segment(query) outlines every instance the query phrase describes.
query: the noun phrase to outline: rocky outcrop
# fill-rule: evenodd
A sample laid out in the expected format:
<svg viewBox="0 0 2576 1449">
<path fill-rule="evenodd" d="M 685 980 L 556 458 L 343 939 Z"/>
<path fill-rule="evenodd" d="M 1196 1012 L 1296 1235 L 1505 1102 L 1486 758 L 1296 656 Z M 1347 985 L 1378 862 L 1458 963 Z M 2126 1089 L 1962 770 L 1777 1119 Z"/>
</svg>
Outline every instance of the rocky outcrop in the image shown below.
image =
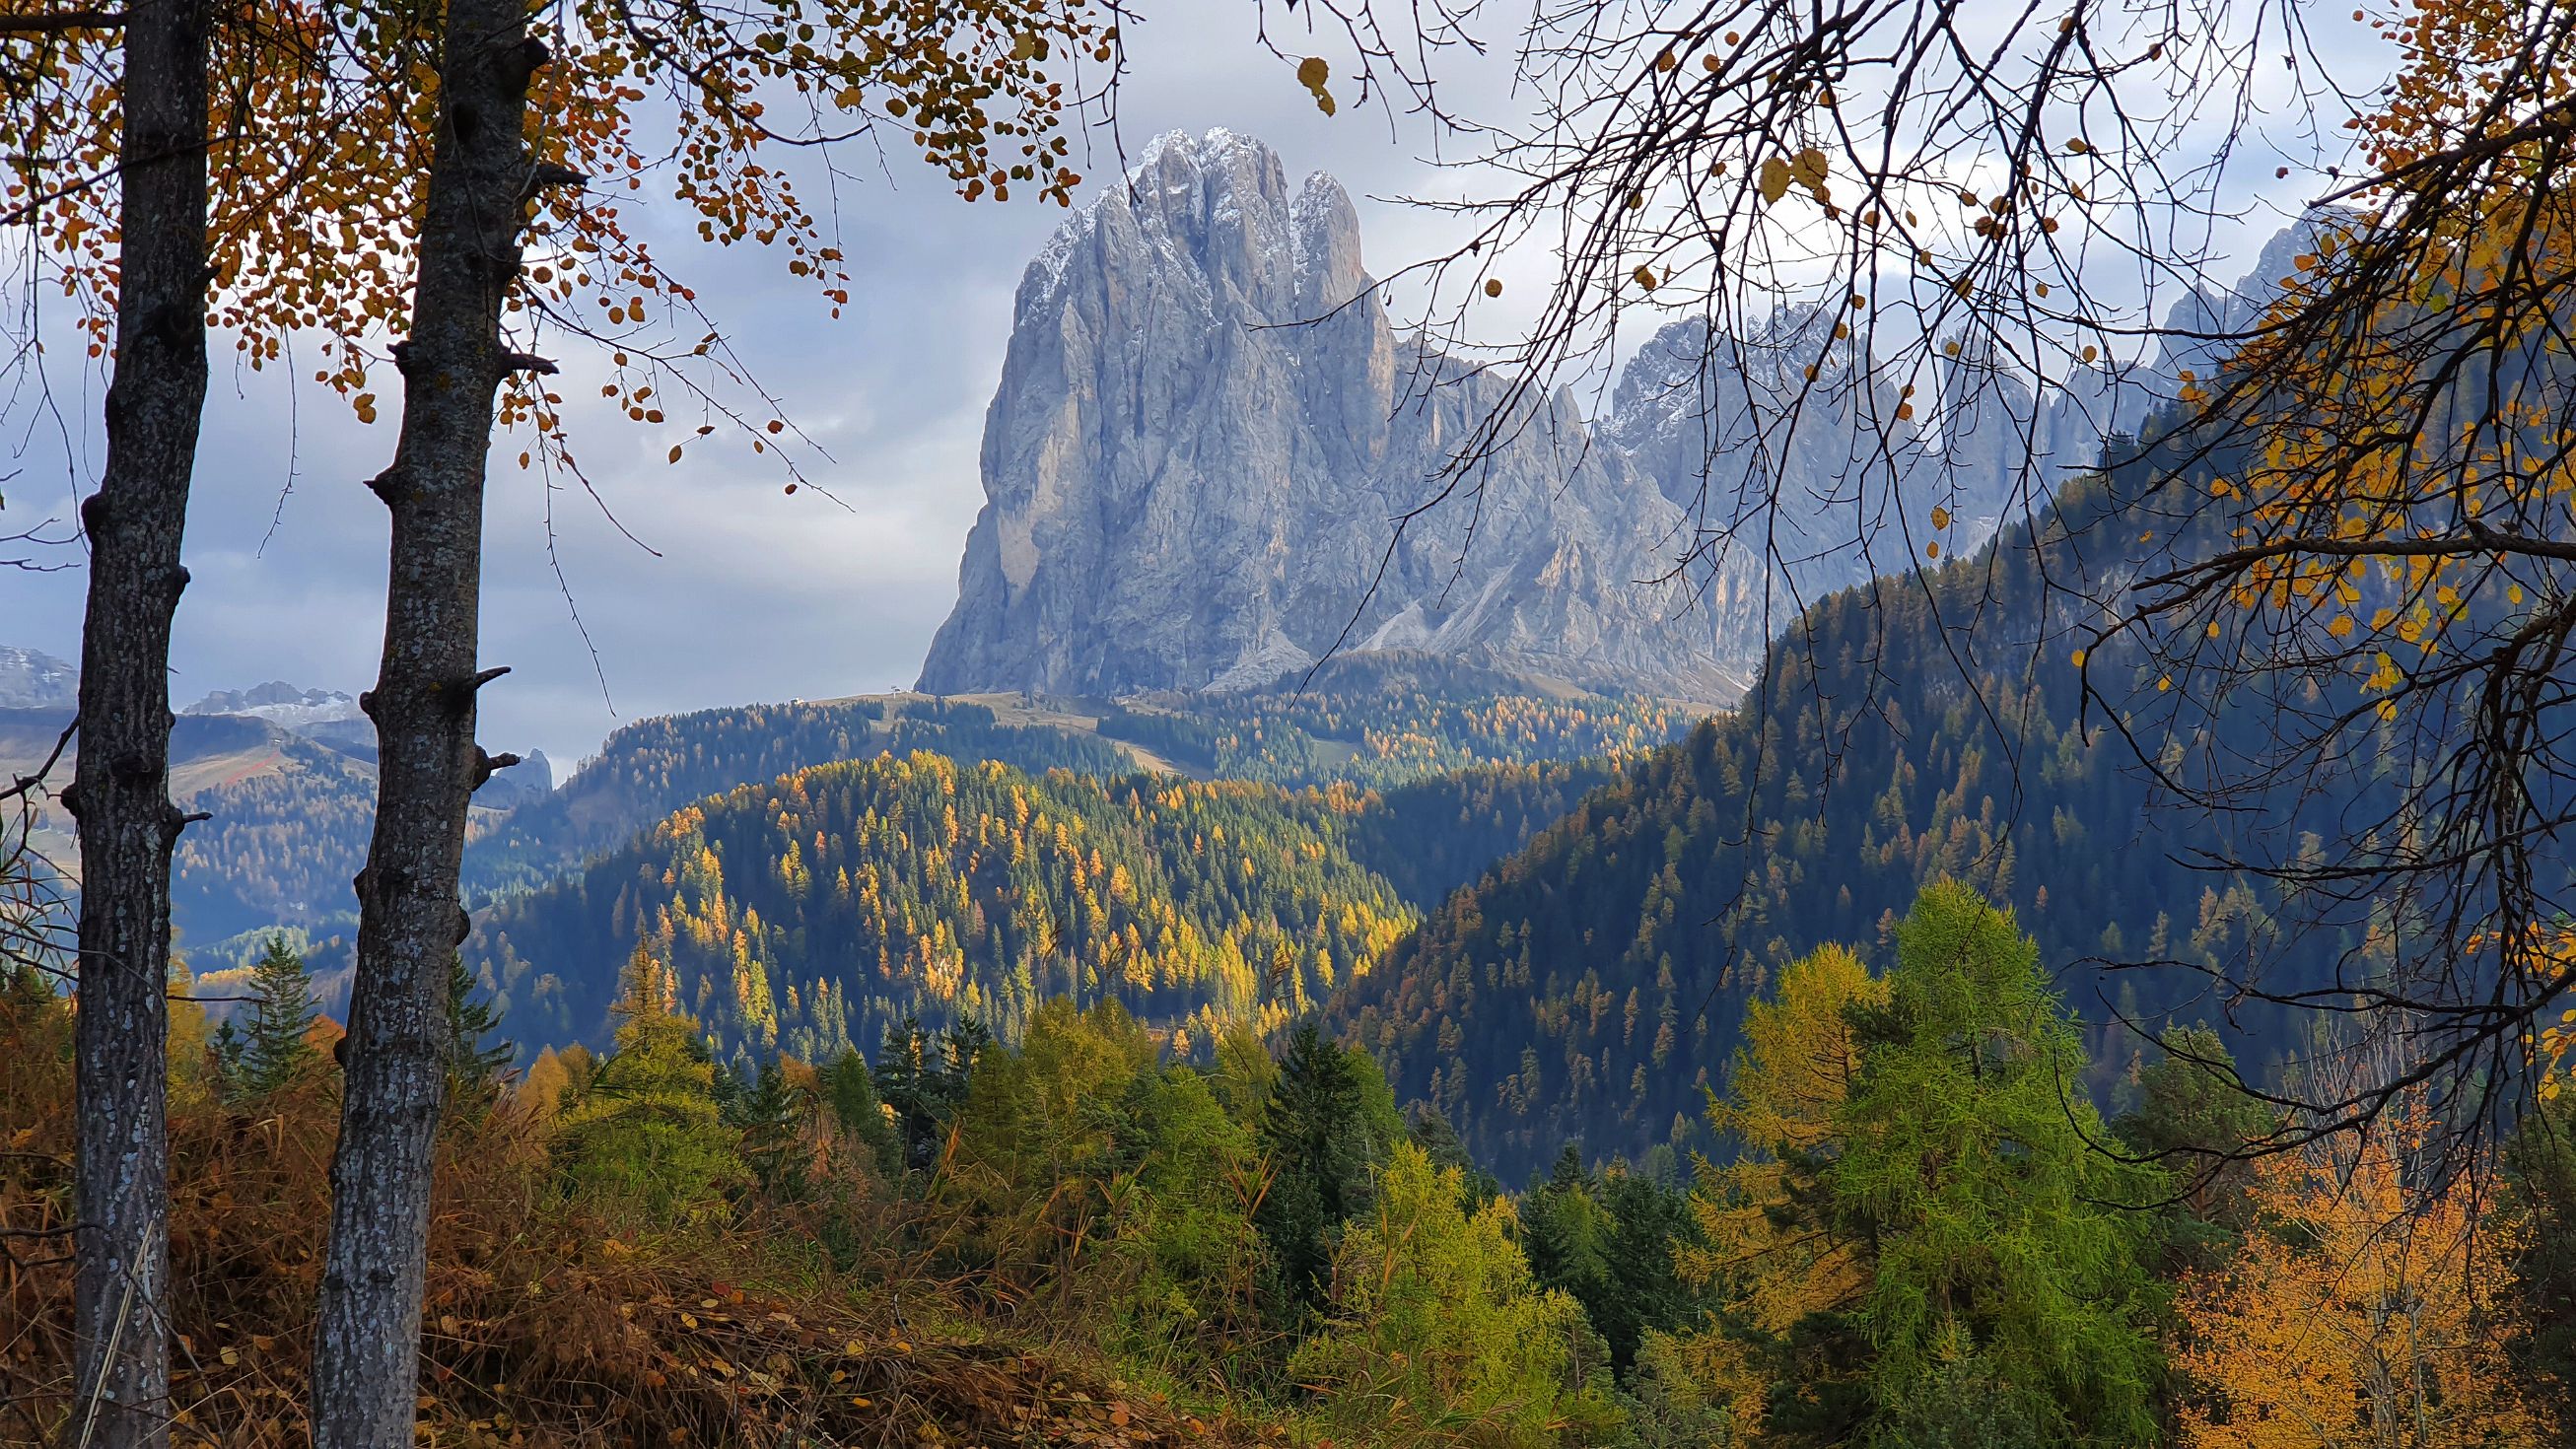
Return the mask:
<svg viewBox="0 0 2576 1449">
<path fill-rule="evenodd" d="M 1940 358 L 1921 399 L 1851 363 L 1821 313 L 1785 308 L 1744 337 L 1685 320 L 1664 327 L 1622 368 L 1605 417 L 1587 421 L 1565 397 L 1520 397 L 1499 377 L 1395 336 L 1363 266 L 1355 213 L 1338 183 L 1317 174 L 1292 193 L 1277 157 L 1257 141 L 1218 131 L 1159 138 L 1129 178 L 1060 230 L 1023 278 L 1002 382 L 987 414 L 981 466 L 987 501 L 968 538 L 957 605 L 928 653 L 922 689 L 1095 695 L 1265 687 L 1338 652 L 1413 651 L 1580 684 L 1708 700 L 1729 698 L 1757 669 L 1770 639 L 1825 593 L 1973 551 L 2099 457 L 2106 435 L 2135 431 L 2194 361 L 2187 339 L 2125 372 L 2089 367 L 2042 393 L 2012 364 L 1965 346 Z M 2189 297 L 2175 317 L 2221 329 L 2258 303 L 2216 292 Z M 2287 267 L 2288 235 L 2267 251 L 2256 281 Z"/>
<path fill-rule="evenodd" d="M 1396 337 L 1362 264 L 1356 214 L 1339 184 L 1318 174 L 1291 190 L 1278 157 L 1255 140 L 1218 131 L 1159 138 L 1130 176 L 1061 230 L 1023 278 L 1001 385 L 988 411 L 981 468 L 987 501 L 967 540 L 958 604 L 929 651 L 920 687 L 942 693 L 1005 689 L 1074 695 L 1261 687 L 1302 672 L 1332 651 L 1409 650 L 1586 685 L 1705 699 L 1730 697 L 1741 682 L 1719 658 L 1712 620 L 1669 575 L 1687 537 L 1683 511 L 1622 455 L 1597 447 L 1565 398 L 1523 401 L 1470 471 L 1448 470 L 1461 442 L 1507 398 L 1505 381 Z"/>
<path fill-rule="evenodd" d="M 1936 559 L 1967 556 L 2048 496 L 2069 472 L 2094 467 L 2107 434 L 2135 427 L 2164 390 L 2147 377 L 2091 367 L 2042 396 L 2016 371 L 1964 347 L 1939 362 L 1938 395 L 1913 408 L 1897 387 L 1837 360 L 1818 313 L 1786 308 L 1751 336 L 1737 337 L 1690 319 L 1661 328 L 1624 366 L 1599 432 L 1602 441 L 1684 510 L 1700 548 L 1690 572 L 1711 619 L 1715 654 L 1732 672 L 1753 673 L 1769 640 L 1809 605 L 1829 593 Z"/>
</svg>

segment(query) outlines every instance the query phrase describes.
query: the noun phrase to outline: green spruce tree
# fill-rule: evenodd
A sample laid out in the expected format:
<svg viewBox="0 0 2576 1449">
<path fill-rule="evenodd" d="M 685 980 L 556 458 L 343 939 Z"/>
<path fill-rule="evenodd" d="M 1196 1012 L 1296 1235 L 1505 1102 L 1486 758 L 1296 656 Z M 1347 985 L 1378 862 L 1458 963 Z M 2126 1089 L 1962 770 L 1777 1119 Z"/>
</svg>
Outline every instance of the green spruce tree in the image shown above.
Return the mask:
<svg viewBox="0 0 2576 1449">
<path fill-rule="evenodd" d="M 846 1049 L 823 1075 L 823 1098 L 834 1123 L 845 1137 L 867 1151 L 882 1171 L 893 1172 L 898 1166 L 894 1135 L 877 1092 L 872 1069 L 855 1049 Z"/>
<path fill-rule="evenodd" d="M 2113 1122 L 2113 1134 L 2130 1153 L 2165 1170 L 2172 1199 L 2158 1208 L 2166 1276 L 2218 1268 L 2232 1254 L 2239 1236 L 2251 1225 L 2253 1210 L 2246 1190 L 2252 1181 L 2254 1158 L 2248 1149 L 2276 1126 L 2274 1111 L 2248 1091 L 2220 1037 L 2205 1025 L 2168 1029 L 2160 1038 L 2161 1055 L 2137 1075 L 2136 1106 Z"/>
<path fill-rule="evenodd" d="M 565 1112 L 557 1150 L 569 1187 L 585 1204 L 628 1212 L 652 1222 L 703 1223 L 724 1211 L 727 1192 L 748 1177 L 739 1152 L 740 1134 L 726 1126 L 714 1093 L 715 1068 L 695 1021 L 673 1010 L 667 970 L 639 945 L 625 972 L 614 1052 L 598 1069 L 587 1091 Z"/>
<path fill-rule="evenodd" d="M 477 1120 L 487 1113 L 498 1098 L 504 1072 L 516 1051 L 512 1042 L 493 1039 L 499 1028 L 499 1015 L 489 998 L 480 994 L 477 981 L 459 957 L 452 957 L 446 1000 L 446 1029 L 442 1052 L 447 1079 L 447 1102 L 443 1120 Z"/>
<path fill-rule="evenodd" d="M 1256 1216 L 1275 1265 L 1282 1318 L 1292 1322 L 1324 1304 L 1339 1225 L 1362 1205 L 1373 1173 L 1404 1134 L 1382 1076 L 1368 1059 L 1328 1041 L 1310 1021 L 1291 1034 L 1256 1134 L 1272 1178 Z"/>
<path fill-rule="evenodd" d="M 247 1093 L 244 1064 L 245 1044 L 241 1034 L 229 1019 L 218 1025 L 210 1040 L 209 1047 L 214 1069 L 216 1089 L 226 1099 L 236 1098 Z"/>
<path fill-rule="evenodd" d="M 271 936 L 263 956 L 253 969 L 251 1014 L 242 1033 L 238 1078 L 241 1091 L 251 1095 L 265 1095 L 289 1084 L 317 1061 L 318 1056 L 307 1037 L 318 1011 L 304 958 L 280 936 Z"/>
<path fill-rule="evenodd" d="M 800 1196 L 805 1186 L 801 1146 L 811 1107 L 807 1093 L 790 1084 L 784 1060 L 774 1054 L 754 1072 L 743 1074 L 748 1079 L 726 1102 L 728 1123 L 742 1134 L 742 1157 L 763 1192 L 775 1198 Z"/>
<path fill-rule="evenodd" d="M 2513 1272 L 2524 1312 L 2508 1343 L 2516 1364 L 2531 1380 L 2535 1396 L 2551 1403 L 2563 1423 L 2576 1427 L 2576 1109 L 2562 1096 L 2527 1109 L 2505 1143 L 2502 1211 L 2524 1234 Z"/>
</svg>

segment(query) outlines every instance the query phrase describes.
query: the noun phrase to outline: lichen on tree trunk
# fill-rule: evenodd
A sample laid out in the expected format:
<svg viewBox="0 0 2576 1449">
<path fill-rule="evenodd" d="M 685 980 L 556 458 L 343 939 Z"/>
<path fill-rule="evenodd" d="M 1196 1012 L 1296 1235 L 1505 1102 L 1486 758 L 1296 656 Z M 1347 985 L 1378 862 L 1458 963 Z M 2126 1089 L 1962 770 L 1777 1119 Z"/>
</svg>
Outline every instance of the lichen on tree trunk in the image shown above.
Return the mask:
<svg viewBox="0 0 2576 1449">
<path fill-rule="evenodd" d="M 476 696 L 490 675 L 477 669 L 479 569 L 487 454 L 498 389 L 512 363 L 499 332 L 504 300 L 517 272 L 533 172 L 523 137 L 530 75 L 547 57 L 529 30 L 526 0 L 453 0 L 446 8 L 437 121 L 408 340 L 398 350 L 405 400 L 394 462 L 370 484 L 392 515 L 387 617 L 379 680 L 361 702 L 376 726 L 379 748 L 377 811 L 368 860 L 355 882 L 362 912 L 346 1051 L 343 1120 L 332 1167 L 333 1210 L 314 1342 L 313 1427 L 319 1449 L 407 1449 L 412 1443 L 433 1144 L 445 1081 L 438 1047 L 448 963 L 467 928 L 457 889 L 470 796 L 494 766 L 475 745 Z"/>
<path fill-rule="evenodd" d="M 105 409 L 107 452 L 99 487 L 81 509 L 91 559 L 79 691 L 79 754 L 66 805 L 79 823 L 82 872 L 76 1046 L 78 1132 L 74 1400 L 62 1432 L 88 1449 L 154 1449 L 168 1442 L 166 1042 L 172 851 L 185 820 L 169 798 L 169 655 L 173 616 L 187 577 L 179 559 L 207 380 L 207 144 L 210 17 L 203 0 L 139 0 L 125 9 L 117 353 Z"/>
</svg>

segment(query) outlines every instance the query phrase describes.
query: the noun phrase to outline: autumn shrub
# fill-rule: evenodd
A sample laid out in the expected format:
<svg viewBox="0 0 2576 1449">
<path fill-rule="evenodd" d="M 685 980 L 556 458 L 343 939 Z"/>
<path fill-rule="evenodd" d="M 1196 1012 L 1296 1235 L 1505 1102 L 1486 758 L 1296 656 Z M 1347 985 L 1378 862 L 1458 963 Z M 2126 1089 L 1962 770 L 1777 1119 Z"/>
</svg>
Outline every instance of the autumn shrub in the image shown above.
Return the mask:
<svg viewBox="0 0 2576 1449">
<path fill-rule="evenodd" d="M 698 1215 L 640 1220 L 622 1198 L 595 1206 L 562 1174 L 558 1124 L 533 1104 L 505 1098 L 490 1110 L 452 1119 L 439 1145 L 421 1376 L 423 1443 L 434 1445 L 733 1445 L 1101 1438 L 1131 1427 L 1170 1439 L 1238 1437 L 1237 1429 L 1120 1392 L 1097 1355 L 1029 1352 L 1020 1344 L 931 1329 L 958 1317 L 909 1241 L 921 1237 L 887 1215 L 916 1210 L 865 1190 L 812 1192 L 801 1199 L 730 1198 Z M 245 1105 L 226 1105 L 203 1081 L 212 1068 L 199 1023 L 172 1108 L 172 1291 L 178 1442 L 273 1449 L 304 1445 L 308 1337 L 327 1211 L 329 1149 L 337 1123 L 336 1077 L 326 1069 Z M 70 1343 L 70 1009 L 48 990 L 10 987 L 0 1000 L 0 1444 L 52 1443 L 68 1418 Z M 848 1265 L 819 1248 L 832 1225 L 867 1247 Z"/>
</svg>

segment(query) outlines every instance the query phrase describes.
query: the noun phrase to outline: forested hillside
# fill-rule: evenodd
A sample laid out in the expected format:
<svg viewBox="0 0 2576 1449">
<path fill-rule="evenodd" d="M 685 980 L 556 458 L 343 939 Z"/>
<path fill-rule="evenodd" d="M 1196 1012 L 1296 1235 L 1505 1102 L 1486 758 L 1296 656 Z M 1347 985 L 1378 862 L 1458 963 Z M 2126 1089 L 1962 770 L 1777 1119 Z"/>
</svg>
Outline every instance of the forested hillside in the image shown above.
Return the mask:
<svg viewBox="0 0 2576 1449">
<path fill-rule="evenodd" d="M 1200 696 L 1177 710 L 1111 706 L 1097 724 L 1100 734 L 1143 744 L 1174 764 L 1202 774 L 1296 786 L 1345 781 L 1371 786 L 1402 784 L 1437 774 L 1492 763 L 1573 762 L 1632 753 L 1671 741 L 1706 711 L 1668 701 L 1572 693 L 1456 692 L 1398 682 L 1377 690 L 1325 690 Z"/>
<path fill-rule="evenodd" d="M 1611 775 L 1605 765 L 1498 765 L 1432 777 L 1388 791 L 1304 790 L 1143 774 L 1116 777 L 1018 769 L 921 753 L 809 768 L 688 806 L 554 886 L 499 902 L 484 918 L 466 953 L 531 1042 L 601 1039 L 619 972 L 639 942 L 688 986 L 690 1007 L 727 1044 L 806 1056 L 872 1042 L 883 1025 L 910 1014 L 938 1024 L 966 1015 L 1010 1037 L 1035 1001 L 1060 993 L 1085 1002 L 1114 997 L 1157 1026 L 1178 1029 L 1184 1055 L 1225 1022 L 1276 1025 L 1320 1006 L 1337 986 L 1365 973 L 1428 906 L 1545 827 Z"/>
<path fill-rule="evenodd" d="M 1375 965 L 1416 916 L 1388 882 L 1351 861 L 1345 845 L 1364 798 L 1147 776 L 1109 779 L 915 755 L 814 767 L 686 808 L 566 881 L 488 912 L 468 948 L 469 962 L 498 989 L 516 1029 L 533 1041 L 602 1038 L 621 969 L 637 948 L 670 967 L 684 1004 L 726 1046 L 820 1058 L 875 1041 L 887 1026 L 913 1015 L 937 1025 L 967 1016 L 1010 1038 L 1043 997 L 1117 998 L 1142 1018 L 1175 1032 L 1183 1055 L 1231 1021 L 1279 1025 Z"/>
<path fill-rule="evenodd" d="M 626 841 L 685 804 L 821 764 L 926 749 L 962 761 L 999 760 L 1037 773 L 1057 767 L 1107 775 L 1138 769 L 1136 757 L 1113 743 L 1059 728 L 1001 723 L 988 705 L 917 698 L 753 705 L 643 720 L 611 734 L 598 755 L 551 796 L 499 817 L 476 835 L 468 856 L 468 887 L 491 890 L 542 883 L 587 857 Z"/>
<path fill-rule="evenodd" d="M 1661 702 L 1513 692 L 1531 683 L 1490 673 L 1430 674 L 1418 668 L 1336 672 L 1326 693 L 1208 697 L 1151 709 L 1054 701 L 1027 705 L 905 696 L 742 706 L 641 720 L 610 735 L 596 756 L 552 792 L 510 807 L 474 810 L 463 883 L 470 901 L 542 886 L 696 801 L 822 764 L 924 750 L 964 762 L 997 760 L 1034 773 L 1058 768 L 1108 777 L 1154 769 L 1296 787 L 1346 781 L 1389 788 L 1395 816 L 1474 807 L 1484 830 L 1443 830 L 1421 859 L 1394 849 L 1383 867 L 1410 897 L 1433 898 L 1519 843 L 1608 774 L 1602 756 L 1661 744 L 1686 727 L 1695 711 Z M 174 740 L 173 797 L 206 817 L 181 836 L 174 868 L 173 909 L 183 940 L 219 959 L 257 956 L 260 933 L 277 928 L 319 937 L 350 930 L 356 903 L 349 884 L 366 855 L 375 777 L 369 760 L 246 718 L 182 716 Z M 0 713 L 0 764 L 34 769 L 70 720 L 63 710 Z M 52 829 L 39 842 L 69 864 L 69 833 Z"/>
<path fill-rule="evenodd" d="M 2210 997 L 2204 967 L 2259 968 L 2287 981 L 2347 958 L 2364 966 L 2386 941 L 2364 929 L 2280 933 L 2270 900 L 2245 877 L 2210 865 L 2257 848 L 2225 820 L 2152 810 L 2149 779 L 2098 698 L 2085 715 L 2076 623 L 2041 597 L 2041 568 L 2082 569 L 2094 534 L 2110 526 L 2104 487 L 2088 484 L 2051 517 L 2048 547 L 2034 552 L 2026 532 L 1914 583 L 1894 580 L 1828 597 L 1778 646 L 1746 707 L 1649 756 L 1435 911 L 1383 968 L 1335 999 L 1332 1019 L 1346 1038 L 1381 1057 L 1400 1096 L 1428 1100 L 1452 1116 L 1475 1153 L 1510 1179 L 1543 1163 L 1569 1138 L 1603 1154 L 1692 1139 L 1705 1088 L 1721 1084 L 1744 1008 L 1788 961 L 1828 941 L 1883 944 L 1921 884 L 1952 877 L 2016 908 L 2084 1020 L 2102 1086 L 2137 1059 L 2146 1031 L 2167 1020 L 2225 1024 L 2252 1072 L 2267 1073 L 2289 1040 L 2281 1018 Z M 2134 694 L 2121 657 L 2091 659 L 2091 684 L 2109 698 L 2163 700 L 2150 679 Z M 2165 723 L 2151 706 L 2116 718 L 2150 741 Z M 2149 973 L 2110 969 L 2143 962 L 2172 963 Z M 2295 818 L 2262 823 L 2295 839 Z"/>
</svg>

